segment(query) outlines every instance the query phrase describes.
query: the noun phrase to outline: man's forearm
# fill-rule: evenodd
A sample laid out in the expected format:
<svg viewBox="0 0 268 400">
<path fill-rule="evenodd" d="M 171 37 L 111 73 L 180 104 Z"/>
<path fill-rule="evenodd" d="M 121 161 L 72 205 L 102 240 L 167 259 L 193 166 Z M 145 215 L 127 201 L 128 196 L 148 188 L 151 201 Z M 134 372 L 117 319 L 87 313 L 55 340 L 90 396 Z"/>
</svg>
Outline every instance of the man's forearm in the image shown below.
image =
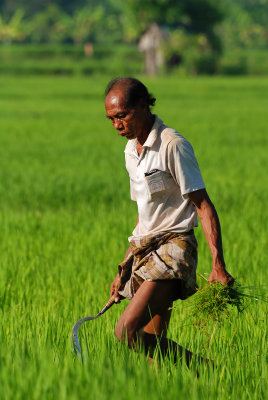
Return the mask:
<svg viewBox="0 0 268 400">
<path fill-rule="evenodd" d="M 189 197 L 196 207 L 197 211 L 205 236 L 211 252 L 212 258 L 212 271 L 209 277 L 209 282 L 215 281 L 219 282 L 223 284 L 232 284 L 234 280 L 232 276 L 226 271 L 224 258 L 223 255 L 220 222 L 216 211 L 205 189 L 190 193 Z"/>
<path fill-rule="evenodd" d="M 212 258 L 212 268 L 224 268 L 225 270 L 225 265 L 222 246 L 221 230 L 218 216 L 214 206 L 209 199 L 205 199 L 197 210 L 200 221 L 208 244 L 211 252 Z"/>
</svg>

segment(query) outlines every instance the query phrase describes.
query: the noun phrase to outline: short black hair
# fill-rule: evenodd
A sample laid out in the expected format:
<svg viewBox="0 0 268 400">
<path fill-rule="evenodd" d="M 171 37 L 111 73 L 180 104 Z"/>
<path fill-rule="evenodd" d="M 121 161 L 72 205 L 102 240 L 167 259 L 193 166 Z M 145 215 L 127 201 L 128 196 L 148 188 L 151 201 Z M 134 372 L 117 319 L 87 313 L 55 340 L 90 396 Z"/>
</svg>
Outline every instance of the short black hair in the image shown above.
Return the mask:
<svg viewBox="0 0 268 400">
<path fill-rule="evenodd" d="M 116 78 L 110 81 L 107 86 L 105 90 L 106 97 L 111 90 L 116 86 L 125 88 L 126 92 L 126 106 L 130 107 L 134 107 L 138 104 L 140 100 L 144 100 L 148 107 L 149 108 L 155 105 L 156 98 L 152 94 L 148 92 L 148 90 L 144 84 L 137 79 L 130 77 L 125 78 Z"/>
</svg>

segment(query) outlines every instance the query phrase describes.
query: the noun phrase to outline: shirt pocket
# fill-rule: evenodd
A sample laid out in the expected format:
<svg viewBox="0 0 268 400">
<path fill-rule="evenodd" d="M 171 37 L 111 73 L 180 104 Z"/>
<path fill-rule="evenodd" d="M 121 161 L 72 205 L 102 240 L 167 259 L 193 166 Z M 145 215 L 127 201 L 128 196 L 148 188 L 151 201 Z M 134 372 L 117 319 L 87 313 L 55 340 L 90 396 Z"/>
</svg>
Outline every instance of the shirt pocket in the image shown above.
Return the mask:
<svg viewBox="0 0 268 400">
<path fill-rule="evenodd" d="M 158 170 L 152 170 L 146 173 L 145 174 L 145 181 L 149 197 L 149 200 L 152 200 L 158 197 L 164 193 L 167 189 L 166 175 L 165 172 Z"/>
</svg>

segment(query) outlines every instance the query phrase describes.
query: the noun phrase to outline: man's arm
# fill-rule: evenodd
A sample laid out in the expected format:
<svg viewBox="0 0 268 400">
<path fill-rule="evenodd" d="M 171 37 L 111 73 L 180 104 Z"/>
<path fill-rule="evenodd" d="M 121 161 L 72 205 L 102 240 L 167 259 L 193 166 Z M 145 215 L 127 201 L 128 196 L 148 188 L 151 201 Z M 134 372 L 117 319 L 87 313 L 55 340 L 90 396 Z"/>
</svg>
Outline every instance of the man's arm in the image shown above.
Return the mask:
<svg viewBox="0 0 268 400">
<path fill-rule="evenodd" d="M 216 281 L 222 283 L 223 285 L 228 284 L 233 284 L 234 278 L 226 271 L 225 264 L 223 254 L 220 223 L 218 216 L 214 206 L 211 201 L 205 189 L 203 189 L 193 192 L 188 195 L 190 199 L 196 207 L 197 211 L 205 236 L 211 252 L 212 258 L 212 271 L 209 277 L 209 282 Z"/>
<path fill-rule="evenodd" d="M 120 301 L 120 296 L 118 292 L 119 278 L 119 274 L 118 272 L 115 278 L 110 287 L 110 297 L 115 296 L 115 303 L 119 303 Z M 131 247 L 129 246 L 125 254 L 124 260 L 127 257 L 131 250 Z M 138 225 L 139 221 L 139 217 L 138 216 L 136 226 Z"/>
<path fill-rule="evenodd" d="M 112 283 L 110 287 L 110 297 L 115 296 L 115 303 L 120 303 L 120 296 L 118 292 L 119 284 L 119 274 L 118 272 Z M 130 245 L 126 252 L 125 257 L 126 258 L 130 252 L 131 250 L 131 248 Z"/>
</svg>

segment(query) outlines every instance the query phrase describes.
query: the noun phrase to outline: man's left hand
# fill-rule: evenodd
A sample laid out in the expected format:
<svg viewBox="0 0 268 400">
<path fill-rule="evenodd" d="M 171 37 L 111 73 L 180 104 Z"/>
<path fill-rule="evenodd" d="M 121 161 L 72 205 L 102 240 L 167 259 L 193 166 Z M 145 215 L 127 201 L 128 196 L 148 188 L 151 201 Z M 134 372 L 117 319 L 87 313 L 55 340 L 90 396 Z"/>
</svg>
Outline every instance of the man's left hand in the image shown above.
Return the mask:
<svg viewBox="0 0 268 400">
<path fill-rule="evenodd" d="M 209 277 L 209 282 L 218 282 L 224 285 L 226 285 L 230 286 L 234 283 L 234 279 L 226 270 L 222 268 L 223 269 L 213 269 Z"/>
</svg>

